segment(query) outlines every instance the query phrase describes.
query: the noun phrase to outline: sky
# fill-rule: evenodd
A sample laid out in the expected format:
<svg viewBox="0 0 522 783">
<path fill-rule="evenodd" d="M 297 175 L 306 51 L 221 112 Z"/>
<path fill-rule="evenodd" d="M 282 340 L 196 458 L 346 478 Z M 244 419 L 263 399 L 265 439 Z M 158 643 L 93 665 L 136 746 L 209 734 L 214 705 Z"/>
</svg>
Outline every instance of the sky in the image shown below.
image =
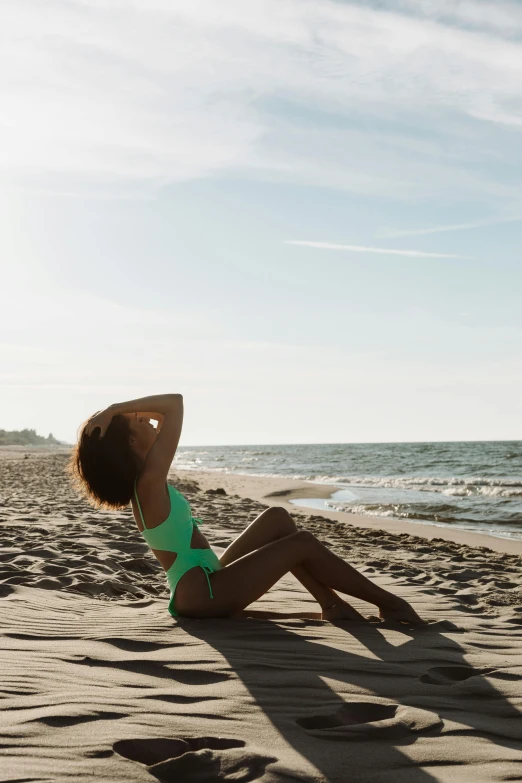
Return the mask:
<svg viewBox="0 0 522 783">
<path fill-rule="evenodd" d="M 522 5 L 501 0 L 377 0 L 373 2 L 294 0 L 18 0 L 0 8 L 0 250 L 2 278 L 0 349 L 1 401 L 0 429 L 32 428 L 72 444 L 84 419 L 111 403 L 170 392 L 184 394 L 183 445 L 318 443 L 522 439 L 522 276 L 520 254 L 522 235 Z"/>
</svg>

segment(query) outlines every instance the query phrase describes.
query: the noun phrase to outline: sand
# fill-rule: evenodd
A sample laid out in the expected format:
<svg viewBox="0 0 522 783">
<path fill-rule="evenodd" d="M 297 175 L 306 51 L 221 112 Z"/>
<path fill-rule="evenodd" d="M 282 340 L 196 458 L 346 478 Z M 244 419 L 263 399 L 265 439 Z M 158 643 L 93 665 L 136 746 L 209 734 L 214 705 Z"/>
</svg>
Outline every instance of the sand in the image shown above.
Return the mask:
<svg viewBox="0 0 522 783">
<path fill-rule="evenodd" d="M 0 448 L 0 626 L 2 654 L 0 733 L 1 781 L 221 781 L 443 781 L 501 781 L 522 779 L 522 559 L 517 542 L 411 524 L 298 509 L 287 501 L 311 486 L 286 480 L 173 470 L 168 480 L 186 495 L 217 555 L 268 505 L 282 505 L 290 510 L 300 528 L 310 529 L 329 547 L 381 585 L 405 597 L 429 623 L 420 629 L 396 623 L 322 622 L 317 603 L 290 573 L 240 617 L 227 620 L 174 619 L 167 613 L 168 589 L 161 569 L 138 532 L 130 509 L 119 512 L 96 511 L 73 493 L 63 473 L 68 449 Z M 372 615 L 376 608 L 355 599 L 349 600 L 363 614 Z"/>
</svg>

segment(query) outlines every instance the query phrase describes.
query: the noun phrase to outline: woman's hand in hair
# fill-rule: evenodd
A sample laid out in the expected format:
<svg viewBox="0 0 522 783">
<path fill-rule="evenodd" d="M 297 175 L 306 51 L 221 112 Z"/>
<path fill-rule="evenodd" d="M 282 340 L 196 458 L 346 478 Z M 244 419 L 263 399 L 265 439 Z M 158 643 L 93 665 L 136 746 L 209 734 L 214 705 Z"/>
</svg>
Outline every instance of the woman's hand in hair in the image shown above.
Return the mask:
<svg viewBox="0 0 522 783">
<path fill-rule="evenodd" d="M 90 436 L 93 435 L 96 428 L 100 428 L 99 438 L 103 438 L 110 423 L 115 413 L 108 408 L 94 414 L 88 422 L 85 428 L 85 433 Z"/>
</svg>

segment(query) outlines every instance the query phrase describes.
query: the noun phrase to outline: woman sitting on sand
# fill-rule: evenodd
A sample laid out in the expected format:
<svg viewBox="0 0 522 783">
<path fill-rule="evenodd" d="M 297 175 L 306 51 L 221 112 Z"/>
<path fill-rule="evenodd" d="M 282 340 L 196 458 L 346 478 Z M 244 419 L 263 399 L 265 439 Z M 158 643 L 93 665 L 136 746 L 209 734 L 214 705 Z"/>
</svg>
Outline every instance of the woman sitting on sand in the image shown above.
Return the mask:
<svg viewBox="0 0 522 783">
<path fill-rule="evenodd" d="M 287 510 L 275 506 L 264 511 L 233 541 L 218 559 L 192 514 L 188 503 L 182 494 L 166 482 L 180 438 L 183 419 L 183 399 L 181 393 L 150 396 L 115 404 L 95 414 L 83 425 L 69 465 L 69 470 L 76 485 L 96 506 L 111 509 L 126 508 L 131 501 L 136 524 L 164 570 L 171 590 L 169 612 L 174 616 L 197 618 L 233 617 L 258 599 L 285 574 L 291 571 L 319 603 L 325 620 L 366 620 L 361 614 L 336 594 L 334 590 L 353 596 L 378 606 L 381 619 L 390 619 L 419 624 L 423 622 L 408 602 L 377 586 L 332 552 L 309 531 L 298 530 Z M 157 429 L 149 422 L 151 418 L 158 421 Z"/>
</svg>

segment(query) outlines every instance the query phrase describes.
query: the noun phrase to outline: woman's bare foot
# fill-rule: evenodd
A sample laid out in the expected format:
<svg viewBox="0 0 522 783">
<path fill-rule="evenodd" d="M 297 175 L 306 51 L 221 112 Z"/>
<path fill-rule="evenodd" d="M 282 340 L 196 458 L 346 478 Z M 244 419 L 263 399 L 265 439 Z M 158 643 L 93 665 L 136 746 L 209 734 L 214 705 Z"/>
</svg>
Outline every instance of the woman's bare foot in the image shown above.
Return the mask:
<svg viewBox="0 0 522 783">
<path fill-rule="evenodd" d="M 404 599 L 395 597 L 393 602 L 388 605 L 379 607 L 379 615 L 382 620 L 392 620 L 399 621 L 416 625 L 422 625 L 426 623 L 415 611 L 411 605 Z"/>
<path fill-rule="evenodd" d="M 338 599 L 334 604 L 327 608 L 323 608 L 321 616 L 321 619 L 332 622 L 339 620 L 347 620 L 366 621 L 366 618 L 362 615 L 348 603 L 342 599 Z"/>
</svg>

